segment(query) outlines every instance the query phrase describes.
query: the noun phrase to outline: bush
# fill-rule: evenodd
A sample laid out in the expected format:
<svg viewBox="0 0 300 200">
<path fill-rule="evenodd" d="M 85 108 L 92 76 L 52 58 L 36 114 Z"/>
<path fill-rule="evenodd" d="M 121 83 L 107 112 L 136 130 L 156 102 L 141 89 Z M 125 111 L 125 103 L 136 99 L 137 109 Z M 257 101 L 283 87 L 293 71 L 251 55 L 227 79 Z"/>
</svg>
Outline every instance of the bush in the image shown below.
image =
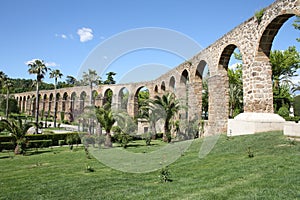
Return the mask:
<svg viewBox="0 0 300 200">
<path fill-rule="evenodd" d="M 282 117 L 285 118 L 289 117 L 289 111 L 287 107 L 282 107 L 278 110 L 278 114 Z"/>
<path fill-rule="evenodd" d="M 300 117 L 299 116 L 289 117 L 291 116 L 285 118 L 286 121 L 293 121 L 297 123 L 300 121 Z"/>
<path fill-rule="evenodd" d="M 11 142 L 0 142 L 0 152 L 3 150 L 13 150 L 15 147 L 15 145 Z"/>
<path fill-rule="evenodd" d="M 19 109 L 17 100 L 12 98 L 9 98 L 9 102 L 8 100 L 9 106 L 8 112 L 9 114 L 12 113 L 17 113 L 17 115 L 20 111 Z M 0 110 L 5 113 L 6 111 L 6 99 L 7 98 L 3 99 L 0 106 Z"/>
<path fill-rule="evenodd" d="M 30 140 L 32 141 L 28 141 L 27 146 L 27 148 L 41 148 L 48 147 L 52 146 L 52 140 Z"/>
<path fill-rule="evenodd" d="M 144 133 L 142 136 L 143 140 L 144 139 L 147 146 L 151 145 L 152 134 L 147 132 L 148 133 Z"/>
<path fill-rule="evenodd" d="M 52 134 L 42 134 L 26 135 L 25 137 L 26 141 L 30 141 L 28 142 L 34 144 L 29 144 L 28 148 L 36 148 L 53 146 L 57 146 L 62 144 L 63 143 L 59 141 L 64 141 L 63 145 L 64 143 L 65 145 L 67 140 L 68 140 L 68 144 L 80 144 L 81 142 L 80 135 L 82 134 L 76 132 L 72 133 L 68 133 Z M 7 148 L 6 142 L 7 143 L 11 143 L 14 137 L 10 136 L 0 136 L 0 149 L 4 149 Z M 68 137 L 73 139 L 67 139 Z M 44 142 L 41 141 L 46 141 Z M 50 143 L 51 140 L 51 145 Z"/>
<path fill-rule="evenodd" d="M 172 182 L 171 175 L 169 170 L 168 167 L 163 168 L 161 169 L 159 177 L 161 182 L 165 183 L 166 182 Z"/>
<path fill-rule="evenodd" d="M 121 145 L 122 147 L 126 148 L 128 144 L 132 139 L 132 138 L 129 134 L 123 133 L 118 133 L 114 135 L 114 137 L 115 141 Z"/>
</svg>

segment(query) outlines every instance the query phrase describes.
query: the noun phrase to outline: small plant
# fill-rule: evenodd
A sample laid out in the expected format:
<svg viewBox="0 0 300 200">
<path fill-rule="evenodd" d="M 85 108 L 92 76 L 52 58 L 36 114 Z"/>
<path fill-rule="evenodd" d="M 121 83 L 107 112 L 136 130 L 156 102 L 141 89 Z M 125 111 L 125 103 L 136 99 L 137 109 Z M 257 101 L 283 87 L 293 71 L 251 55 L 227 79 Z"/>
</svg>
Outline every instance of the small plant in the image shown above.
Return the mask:
<svg viewBox="0 0 300 200">
<path fill-rule="evenodd" d="M 146 145 L 149 146 L 151 145 L 152 135 L 151 133 L 147 132 L 143 134 L 142 137 L 145 141 Z"/>
<path fill-rule="evenodd" d="M 247 154 L 248 152 L 248 157 L 251 158 L 255 157 L 254 156 L 254 154 L 252 150 L 251 151 L 251 147 L 248 147 Z"/>
<path fill-rule="evenodd" d="M 257 20 L 258 24 L 260 24 L 262 20 L 262 18 L 265 12 L 265 9 L 261 9 L 261 10 L 255 12 L 255 16 Z"/>
<path fill-rule="evenodd" d="M 86 174 L 87 173 L 96 171 L 89 165 L 87 165 L 86 168 L 85 172 L 86 170 Z"/>
<path fill-rule="evenodd" d="M 84 148 L 86 157 L 87 159 L 91 159 L 88 149 L 88 147 L 86 145 Z"/>
<path fill-rule="evenodd" d="M 172 182 L 171 175 L 169 170 L 168 167 L 165 167 L 161 169 L 159 177 L 161 182 L 165 183 L 168 182 Z"/>
<path fill-rule="evenodd" d="M 288 138 L 288 142 L 290 146 L 292 146 L 296 145 L 296 139 Z"/>
</svg>

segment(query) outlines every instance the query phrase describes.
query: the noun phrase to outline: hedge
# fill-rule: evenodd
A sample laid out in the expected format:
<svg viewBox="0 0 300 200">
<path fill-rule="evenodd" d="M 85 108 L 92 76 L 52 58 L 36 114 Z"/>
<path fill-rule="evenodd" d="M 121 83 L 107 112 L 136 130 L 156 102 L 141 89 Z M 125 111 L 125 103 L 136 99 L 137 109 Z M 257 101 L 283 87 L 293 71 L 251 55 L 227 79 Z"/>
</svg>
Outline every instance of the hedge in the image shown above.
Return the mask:
<svg viewBox="0 0 300 200">
<path fill-rule="evenodd" d="M 49 134 L 41 134 L 27 135 L 25 136 L 28 142 L 28 146 L 26 147 L 33 148 L 37 148 L 53 146 L 58 146 L 61 144 L 67 144 L 67 141 L 70 145 L 70 143 L 75 144 L 81 144 L 80 135 L 84 133 L 82 133 L 72 132 L 74 133 L 69 133 Z M 13 138 L 12 136 L 0 136 L 0 151 L 4 150 L 9 150 L 14 149 Z M 69 137 L 76 138 L 78 139 L 71 140 L 67 138 L 71 138 Z"/>
</svg>

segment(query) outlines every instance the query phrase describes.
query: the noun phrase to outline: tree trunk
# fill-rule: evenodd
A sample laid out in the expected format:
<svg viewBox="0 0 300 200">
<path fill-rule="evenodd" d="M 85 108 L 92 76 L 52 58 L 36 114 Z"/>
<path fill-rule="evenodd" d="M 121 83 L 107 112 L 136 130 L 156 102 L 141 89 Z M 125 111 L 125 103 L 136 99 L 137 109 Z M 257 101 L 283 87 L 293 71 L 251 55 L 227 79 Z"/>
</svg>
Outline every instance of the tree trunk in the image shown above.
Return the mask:
<svg viewBox="0 0 300 200">
<path fill-rule="evenodd" d="M 6 103 L 6 118 L 8 121 L 8 117 L 9 103 L 9 91 L 7 87 Z"/>
<path fill-rule="evenodd" d="M 37 78 L 36 89 L 36 111 L 35 115 L 36 119 L 35 122 L 36 120 L 36 126 L 35 133 L 38 134 L 39 116 L 39 82 Z"/>
<path fill-rule="evenodd" d="M 14 150 L 14 154 L 17 155 L 19 155 L 21 152 L 21 148 L 19 144 L 17 144 Z"/>
<path fill-rule="evenodd" d="M 105 146 L 108 147 L 112 147 L 112 144 L 110 131 L 106 131 L 106 135 Z"/>
<path fill-rule="evenodd" d="M 56 127 L 56 123 L 57 113 L 57 91 L 56 90 L 57 80 L 55 77 L 55 81 L 54 88 L 55 86 L 55 90 L 54 94 L 55 92 L 55 96 L 54 111 L 54 127 Z"/>
</svg>

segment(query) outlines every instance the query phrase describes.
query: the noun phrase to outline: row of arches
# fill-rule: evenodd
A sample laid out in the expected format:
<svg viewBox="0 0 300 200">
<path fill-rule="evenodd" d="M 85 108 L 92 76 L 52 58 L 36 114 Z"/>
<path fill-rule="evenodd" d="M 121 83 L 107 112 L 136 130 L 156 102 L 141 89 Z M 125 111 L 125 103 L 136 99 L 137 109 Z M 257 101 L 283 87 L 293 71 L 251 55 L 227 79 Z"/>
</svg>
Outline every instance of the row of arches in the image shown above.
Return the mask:
<svg viewBox="0 0 300 200">
<path fill-rule="evenodd" d="M 100 106 L 110 101 L 111 104 L 117 108 L 126 110 L 130 115 L 135 116 L 138 109 L 138 94 L 145 87 L 148 89 L 150 97 L 168 92 L 174 92 L 177 97 L 183 100 L 188 109 L 184 116 L 189 118 L 202 113 L 204 105 L 203 98 L 204 82 L 207 81 L 208 101 L 208 119 L 211 127 L 217 127 L 214 131 L 225 132 L 228 118 L 230 114 L 230 85 L 228 75 L 229 64 L 234 51 L 238 49 L 242 57 L 242 93 L 243 109 L 245 112 L 268 113 L 273 113 L 272 78 L 271 80 L 272 69 L 269 58 L 271 48 L 275 37 L 282 26 L 289 18 L 300 13 L 297 7 L 297 1 L 287 0 L 286 2 L 278 1 L 266 9 L 261 21 L 259 22 L 254 18 L 250 19 L 225 35 L 218 41 L 202 51 L 186 62 L 155 80 L 151 82 L 123 85 L 99 86 L 91 95 L 84 91 L 72 93 L 66 92 L 59 92 L 58 97 L 56 94 L 56 101 L 60 110 L 65 111 L 69 109 L 73 112 L 75 110 L 83 110 L 90 96 L 91 103 Z M 17 98 L 24 111 L 32 110 L 34 107 L 26 104 L 35 96 L 28 96 L 20 94 Z M 48 93 L 45 98 L 42 94 L 41 99 L 48 103 L 48 109 L 52 110 L 53 106 L 54 96 Z M 205 79 L 205 72 L 208 72 L 209 76 Z"/>
</svg>

